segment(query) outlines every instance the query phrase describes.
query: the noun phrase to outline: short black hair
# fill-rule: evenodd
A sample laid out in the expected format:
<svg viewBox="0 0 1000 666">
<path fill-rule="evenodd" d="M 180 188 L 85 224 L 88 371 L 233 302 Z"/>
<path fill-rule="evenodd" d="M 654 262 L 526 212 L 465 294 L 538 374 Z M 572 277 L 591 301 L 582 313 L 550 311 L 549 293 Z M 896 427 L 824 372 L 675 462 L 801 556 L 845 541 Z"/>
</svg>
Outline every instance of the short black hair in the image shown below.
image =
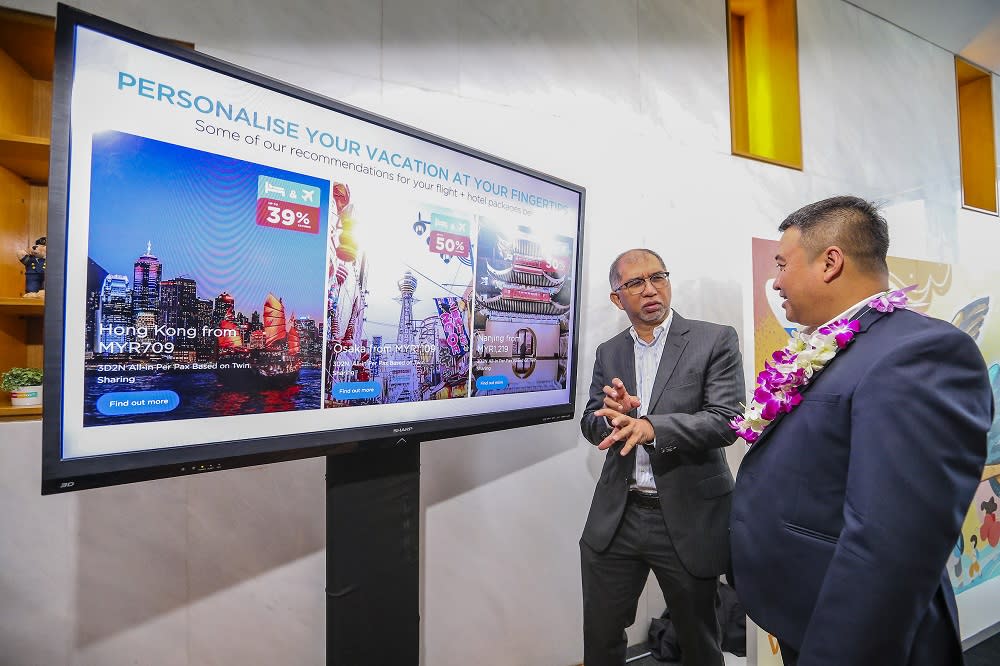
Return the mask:
<svg viewBox="0 0 1000 666">
<path fill-rule="evenodd" d="M 813 257 L 831 245 L 838 245 L 846 256 L 854 260 L 862 271 L 883 275 L 889 274 L 886 260 L 889 244 L 888 224 L 876 204 L 854 196 L 836 196 L 807 205 L 789 215 L 779 226 L 779 232 L 792 228 L 798 228 L 801 234 L 801 244 Z"/>
<path fill-rule="evenodd" d="M 609 281 L 612 289 L 616 289 L 616 284 L 620 279 L 620 274 L 618 270 L 618 266 L 623 257 L 631 253 L 638 252 L 646 253 L 656 258 L 664 269 L 666 268 L 665 263 L 660 255 L 651 249 L 643 248 L 634 248 L 625 251 L 618 255 L 614 260 L 611 265 L 609 273 Z"/>
</svg>

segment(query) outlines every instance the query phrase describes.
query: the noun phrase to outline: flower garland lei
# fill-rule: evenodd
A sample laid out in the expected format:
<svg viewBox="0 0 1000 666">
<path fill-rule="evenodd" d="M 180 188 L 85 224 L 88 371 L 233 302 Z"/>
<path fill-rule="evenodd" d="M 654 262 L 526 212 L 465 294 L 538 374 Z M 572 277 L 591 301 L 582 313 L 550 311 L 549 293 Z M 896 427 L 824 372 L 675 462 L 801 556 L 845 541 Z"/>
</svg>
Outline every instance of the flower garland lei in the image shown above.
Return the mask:
<svg viewBox="0 0 1000 666">
<path fill-rule="evenodd" d="M 908 300 L 906 293 L 918 285 L 912 285 L 903 289 L 883 292 L 868 302 L 868 307 L 852 320 L 842 318 L 828 324 L 807 335 L 799 331 L 793 332 L 786 346 L 772 353 L 772 362 L 766 362 L 763 370 L 758 374 L 752 400 L 746 405 L 744 415 L 732 418 L 729 426 L 750 445 L 757 440 L 768 425 L 782 413 L 788 413 L 802 401 L 801 391 L 823 367 L 851 342 L 860 329 L 859 319 L 871 309 L 887 312 L 906 307 Z"/>
</svg>

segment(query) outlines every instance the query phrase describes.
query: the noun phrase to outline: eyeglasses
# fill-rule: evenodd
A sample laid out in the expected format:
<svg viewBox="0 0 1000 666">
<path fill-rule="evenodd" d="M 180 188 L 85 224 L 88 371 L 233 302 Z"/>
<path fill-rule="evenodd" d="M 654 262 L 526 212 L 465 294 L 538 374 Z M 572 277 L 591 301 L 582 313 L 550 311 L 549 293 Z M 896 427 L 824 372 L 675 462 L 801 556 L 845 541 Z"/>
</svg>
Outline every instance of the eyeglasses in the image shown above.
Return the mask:
<svg viewBox="0 0 1000 666">
<path fill-rule="evenodd" d="M 670 274 L 669 271 L 662 271 L 651 274 L 647 277 L 639 277 L 626 281 L 613 291 L 617 292 L 623 289 L 632 295 L 638 295 L 644 291 L 647 280 L 652 285 L 654 289 L 659 290 L 666 286 Z"/>
</svg>

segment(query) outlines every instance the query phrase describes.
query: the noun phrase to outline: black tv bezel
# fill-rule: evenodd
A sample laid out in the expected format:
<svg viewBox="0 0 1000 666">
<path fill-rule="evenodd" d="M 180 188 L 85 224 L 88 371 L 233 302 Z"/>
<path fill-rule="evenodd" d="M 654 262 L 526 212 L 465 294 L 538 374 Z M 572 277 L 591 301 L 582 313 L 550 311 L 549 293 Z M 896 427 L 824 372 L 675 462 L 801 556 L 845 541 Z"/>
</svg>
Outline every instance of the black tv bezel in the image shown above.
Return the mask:
<svg viewBox="0 0 1000 666">
<path fill-rule="evenodd" d="M 44 348 L 42 477 L 41 491 L 44 495 L 298 459 L 394 446 L 566 420 L 574 418 L 578 353 L 585 194 L 583 187 L 419 129 L 306 90 L 60 3 L 57 10 L 47 234 L 49 252 L 47 261 Z M 455 417 L 217 442 L 69 459 L 62 459 L 63 413 L 62 404 L 66 255 L 67 249 L 71 90 L 74 76 L 75 34 L 78 26 L 255 85 L 527 175 L 578 193 L 579 197 L 568 385 L 569 400 L 565 404 Z M 230 444 L 236 451 L 224 453 Z"/>
</svg>

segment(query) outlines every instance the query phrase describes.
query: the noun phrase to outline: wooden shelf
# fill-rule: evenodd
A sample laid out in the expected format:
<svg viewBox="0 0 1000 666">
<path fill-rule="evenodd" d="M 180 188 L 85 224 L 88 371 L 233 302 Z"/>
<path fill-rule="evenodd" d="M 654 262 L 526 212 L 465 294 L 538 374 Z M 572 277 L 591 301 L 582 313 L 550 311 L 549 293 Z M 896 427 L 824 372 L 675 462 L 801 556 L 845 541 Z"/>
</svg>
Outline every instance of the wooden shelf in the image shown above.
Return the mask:
<svg viewBox="0 0 1000 666">
<path fill-rule="evenodd" d="M 0 420 L 14 420 L 37 419 L 41 417 L 42 413 L 42 406 L 20 407 L 13 407 L 10 402 L 10 398 L 9 393 L 2 393 L 0 396 Z"/>
<path fill-rule="evenodd" d="M 0 7 L 0 45 L 33 79 L 51 81 L 53 73 L 55 42 L 54 18 Z"/>
<path fill-rule="evenodd" d="M 46 138 L 6 133 L 0 133 L 0 166 L 6 168 L 35 185 L 42 185 L 47 184 L 49 173 L 49 162 L 50 140 Z"/>
<path fill-rule="evenodd" d="M 44 299 L 39 298 L 7 297 L 0 297 L 0 315 L 35 317 L 42 317 L 44 313 Z"/>
<path fill-rule="evenodd" d="M 43 363 L 44 299 L 20 297 L 25 282 L 24 270 L 14 255 L 14 249 L 26 249 L 34 239 L 46 235 L 47 197 L 51 143 L 48 136 L 51 127 L 55 23 L 54 18 L 5 8 L 0 8 L 0 121 L 0 248 L 7 248 L 6 257 L 0 257 L 0 341 L 0 373 L 12 367 L 41 367 Z M 39 419 L 42 407 L 12 407 L 8 393 L 0 391 L 0 421 Z"/>
</svg>

